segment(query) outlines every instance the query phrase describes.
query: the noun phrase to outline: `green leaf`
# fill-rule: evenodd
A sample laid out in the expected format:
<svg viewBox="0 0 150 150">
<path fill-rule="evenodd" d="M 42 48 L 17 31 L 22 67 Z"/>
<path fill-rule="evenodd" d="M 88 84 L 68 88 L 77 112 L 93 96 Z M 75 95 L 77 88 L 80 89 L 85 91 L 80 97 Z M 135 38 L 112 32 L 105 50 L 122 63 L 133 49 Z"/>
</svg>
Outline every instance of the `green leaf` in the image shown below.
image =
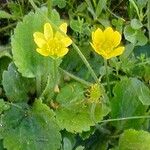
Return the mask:
<svg viewBox="0 0 150 150">
<path fill-rule="evenodd" d="M 80 33 L 80 35 L 83 31 L 83 27 L 84 21 L 85 20 L 78 18 L 78 20 L 73 20 L 73 18 L 70 22 L 70 25 L 71 29 L 75 31 L 76 32 Z"/>
<path fill-rule="evenodd" d="M 0 86 L 1 84 L 3 71 L 6 70 L 8 66 L 11 61 L 11 57 L 12 58 L 9 52 L 9 47 L 7 46 L 0 46 Z"/>
<path fill-rule="evenodd" d="M 23 20 L 23 22 L 18 23 L 16 28 L 12 37 L 12 43 L 11 41 L 12 47 L 12 51 L 15 65 L 17 66 L 20 73 L 22 73 L 23 76 L 28 77 L 35 77 L 36 75 L 40 76 L 39 75 L 45 74 L 48 72 L 50 72 L 51 65 L 51 61 L 49 57 L 45 57 L 36 52 L 36 49 L 37 47 L 33 39 L 33 33 L 38 31 L 39 32 L 43 32 L 43 28 L 45 23 L 47 22 L 46 17 L 43 17 L 43 15 L 48 16 L 47 15 L 47 11 L 44 9 L 45 10 L 41 10 L 42 15 L 39 13 L 38 12 L 34 13 L 32 12 L 25 16 Z"/>
<path fill-rule="evenodd" d="M 143 24 L 139 21 L 141 20 L 136 19 L 132 19 L 131 22 L 131 27 L 134 29 L 138 29 L 142 28 Z"/>
<path fill-rule="evenodd" d="M 3 143 L 2 139 L 1 141 L 0 139 L 0 150 L 4 150 Z"/>
<path fill-rule="evenodd" d="M 86 147 L 80 146 L 79 146 L 74 150 L 84 150 L 85 148 Z"/>
<path fill-rule="evenodd" d="M 83 18 L 79 18 L 79 16 L 77 20 L 73 19 L 70 20 L 70 26 L 72 30 L 80 34 L 84 35 L 88 35 L 88 37 L 90 33 L 89 24 L 83 21 L 85 20 Z"/>
<path fill-rule="evenodd" d="M 72 150 L 73 148 L 71 141 L 66 137 L 64 137 L 63 140 L 63 150 Z"/>
<path fill-rule="evenodd" d="M 149 39 L 145 36 L 143 31 L 139 30 L 139 32 L 138 30 L 136 35 L 137 39 L 137 45 L 143 46 L 147 44 L 148 40 Z"/>
<path fill-rule="evenodd" d="M 130 25 L 127 25 L 124 29 L 124 33 L 125 39 L 134 44 L 142 46 L 146 44 L 148 41 L 147 37 L 145 36 L 143 31 L 139 30 L 137 30 L 133 29 Z"/>
<path fill-rule="evenodd" d="M 73 83 L 68 84 L 62 88 L 59 94 L 57 95 L 56 100 L 58 102 L 62 105 L 65 105 L 70 103 L 84 98 L 84 86 L 82 84 L 75 82 L 71 82 Z"/>
<path fill-rule="evenodd" d="M 70 132 L 75 133 L 77 132 L 80 133 L 83 131 L 88 131 L 90 130 L 90 126 L 94 126 L 94 125 L 102 120 L 104 116 L 106 116 L 110 110 L 109 108 L 104 105 L 104 106 L 98 103 L 95 107 L 94 118 L 96 120 L 93 120 L 92 111 L 91 113 L 92 104 L 77 103 L 76 105 L 75 103 L 71 105 L 72 106 L 58 108 L 56 112 L 56 118 L 60 127 L 63 129 L 65 129 Z"/>
<path fill-rule="evenodd" d="M 96 8 L 96 16 L 99 17 L 102 11 L 102 10 L 106 8 L 107 0 L 99 0 L 97 5 Z"/>
<path fill-rule="evenodd" d="M 150 134 L 148 132 L 140 130 L 141 131 L 137 131 L 135 130 L 132 129 L 128 130 L 124 131 L 124 132 L 120 138 L 119 141 L 119 150 L 150 150 Z"/>
<path fill-rule="evenodd" d="M 62 146 L 62 150 L 71 150 L 75 147 L 76 143 L 76 135 L 74 134 L 72 134 L 68 132 L 64 131 L 63 133 L 62 131 L 62 135 L 63 139 L 62 142 L 63 142 Z"/>
<path fill-rule="evenodd" d="M 53 0 L 53 5 L 56 6 L 56 5 L 60 8 L 62 9 L 63 8 L 66 6 L 66 0 Z"/>
<path fill-rule="evenodd" d="M 56 118 L 60 127 L 63 129 L 65 129 L 70 132 L 75 133 L 80 133 L 83 131 L 89 131 L 91 126 L 93 126 L 97 123 L 102 120 L 104 116 L 106 116 L 109 112 L 110 110 L 105 104 L 97 102 L 98 103 L 91 102 L 87 100 L 84 96 L 84 88 L 81 84 L 73 82 L 73 83 L 68 84 L 62 88 L 56 99 L 56 100 L 59 104 L 59 106 L 57 110 L 56 111 Z M 100 101 L 103 102 L 103 101 L 104 100 Z"/>
<path fill-rule="evenodd" d="M 60 25 L 60 16 L 58 12 L 54 9 L 53 8 L 51 15 L 51 20 L 54 24 L 59 25 Z"/>
<path fill-rule="evenodd" d="M 125 39 L 129 41 L 134 44 L 136 43 L 136 33 L 134 29 L 129 25 L 127 25 L 124 29 L 124 33 Z"/>
<path fill-rule="evenodd" d="M 141 0 L 137 0 L 137 4 L 141 10 L 147 5 L 148 0 L 143 0 L 145 1 Z"/>
<path fill-rule="evenodd" d="M 13 63 L 11 63 L 8 68 L 8 71 L 4 71 L 3 74 L 3 78 L 2 82 L 6 95 L 10 101 L 15 102 L 28 101 L 29 97 L 29 93 L 32 88 L 34 87 L 33 82 L 31 79 L 27 79 L 23 77 L 17 72 L 16 68 Z"/>
<path fill-rule="evenodd" d="M 12 15 L 6 12 L 7 11 L 0 10 L 0 18 L 15 19 L 16 18 Z"/>
<path fill-rule="evenodd" d="M 108 114 L 109 110 L 106 106 L 102 106 L 101 104 L 97 104 L 95 110 L 94 116 L 95 118 L 95 122 L 93 119 L 91 115 L 91 105 L 81 104 L 75 104 L 77 105 L 68 106 L 70 107 L 65 107 L 57 109 L 56 114 L 56 118 L 60 127 L 63 129 L 65 129 L 70 132 L 74 133 L 78 132 L 81 133 L 83 131 L 88 131 L 90 130 L 90 126 L 94 126 L 96 123 L 100 122 L 103 118 L 103 116 L 106 116 Z"/>
<path fill-rule="evenodd" d="M 150 105 L 150 90 L 144 83 L 139 80 L 135 79 L 133 79 L 132 83 L 134 87 L 135 87 L 137 88 L 133 90 L 136 92 L 138 98 L 142 103 L 144 105 L 148 105 L 146 106 Z"/>
<path fill-rule="evenodd" d="M 114 97 L 111 102 L 111 117 L 114 118 L 123 118 L 137 116 L 145 115 L 148 107 L 144 106 L 145 105 L 149 104 L 150 98 L 149 91 L 145 85 L 142 82 L 135 78 L 129 78 L 131 79 L 125 78 L 115 85 L 113 92 L 114 93 Z M 136 120 L 119 121 L 113 124 L 118 127 L 117 128 L 121 130 L 125 128 L 132 128 L 130 127 L 136 128 L 140 128 L 143 121 L 143 119 L 137 119 L 139 120 L 134 121 Z M 144 105 L 141 104 L 143 103 Z"/>
<path fill-rule="evenodd" d="M 61 147 L 60 146 L 61 142 L 61 137 L 59 131 L 59 129 L 55 121 L 53 111 L 49 109 L 49 107 L 44 104 L 39 100 L 36 100 L 34 104 L 32 109 L 28 108 L 30 107 L 24 104 L 16 106 L 15 108 L 14 104 L 6 113 L 5 112 L 2 118 L 2 127 L 4 128 L 2 132 L 1 133 L 3 136 L 4 143 L 4 147 L 8 150 L 18 150 L 16 149 L 26 150 L 30 149 L 35 150 L 39 149 L 50 150 L 56 150 Z"/>
<path fill-rule="evenodd" d="M 2 114 L 2 112 L 9 109 L 11 107 L 2 99 L 0 99 L 0 114 Z"/>
</svg>

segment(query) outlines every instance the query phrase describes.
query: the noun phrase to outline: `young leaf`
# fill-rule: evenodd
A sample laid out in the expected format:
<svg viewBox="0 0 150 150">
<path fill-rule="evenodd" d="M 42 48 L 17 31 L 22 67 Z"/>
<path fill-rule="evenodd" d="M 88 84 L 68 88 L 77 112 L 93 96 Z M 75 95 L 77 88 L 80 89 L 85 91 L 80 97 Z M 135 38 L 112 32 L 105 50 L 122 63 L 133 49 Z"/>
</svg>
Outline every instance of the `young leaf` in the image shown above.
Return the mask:
<svg viewBox="0 0 150 150">
<path fill-rule="evenodd" d="M 140 29 L 143 25 L 140 21 L 141 20 L 136 19 L 132 19 L 131 22 L 131 26 L 132 28 L 138 30 L 136 29 Z"/>
</svg>

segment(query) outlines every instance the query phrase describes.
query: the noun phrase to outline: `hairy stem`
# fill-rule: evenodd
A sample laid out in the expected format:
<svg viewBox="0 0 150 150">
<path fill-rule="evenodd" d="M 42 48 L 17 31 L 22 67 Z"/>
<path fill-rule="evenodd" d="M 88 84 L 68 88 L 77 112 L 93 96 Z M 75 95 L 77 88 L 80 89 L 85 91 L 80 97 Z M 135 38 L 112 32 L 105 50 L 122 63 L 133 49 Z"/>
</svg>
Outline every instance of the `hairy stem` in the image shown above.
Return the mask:
<svg viewBox="0 0 150 150">
<path fill-rule="evenodd" d="M 108 67 L 108 63 L 106 59 L 104 59 L 104 63 L 106 71 L 106 78 L 107 86 L 109 93 L 109 98 L 111 98 L 111 91 L 110 87 L 109 76 Z"/>
</svg>

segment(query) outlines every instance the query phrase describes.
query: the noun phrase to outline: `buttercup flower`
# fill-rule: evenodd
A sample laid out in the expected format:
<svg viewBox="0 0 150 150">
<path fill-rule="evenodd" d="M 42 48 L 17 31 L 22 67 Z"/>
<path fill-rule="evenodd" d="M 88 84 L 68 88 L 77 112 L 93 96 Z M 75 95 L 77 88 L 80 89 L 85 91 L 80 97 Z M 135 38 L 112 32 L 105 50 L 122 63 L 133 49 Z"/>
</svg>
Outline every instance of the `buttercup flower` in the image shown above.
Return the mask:
<svg viewBox="0 0 150 150">
<path fill-rule="evenodd" d="M 114 30 L 110 27 L 106 28 L 103 32 L 99 27 L 95 32 L 92 32 L 92 42 L 91 44 L 93 48 L 95 51 L 96 52 L 100 55 L 101 55 L 106 59 L 110 59 L 110 58 L 118 56 L 122 54 L 125 48 L 123 46 L 119 46 L 119 45 L 121 41 L 121 34 L 117 31 L 112 31 Z"/>
<path fill-rule="evenodd" d="M 68 37 L 63 35 L 63 34 L 58 31 L 54 32 L 50 23 L 46 23 L 44 26 L 44 33 L 38 32 L 36 32 L 32 35 L 34 36 L 34 40 L 38 47 L 36 50 L 39 53 L 44 56 L 49 56 L 55 58 L 62 57 L 68 53 L 68 49 L 67 47 L 72 44 L 72 40 Z M 68 24 L 64 23 L 59 26 L 59 29 L 66 34 L 67 30 L 67 25 Z"/>
</svg>

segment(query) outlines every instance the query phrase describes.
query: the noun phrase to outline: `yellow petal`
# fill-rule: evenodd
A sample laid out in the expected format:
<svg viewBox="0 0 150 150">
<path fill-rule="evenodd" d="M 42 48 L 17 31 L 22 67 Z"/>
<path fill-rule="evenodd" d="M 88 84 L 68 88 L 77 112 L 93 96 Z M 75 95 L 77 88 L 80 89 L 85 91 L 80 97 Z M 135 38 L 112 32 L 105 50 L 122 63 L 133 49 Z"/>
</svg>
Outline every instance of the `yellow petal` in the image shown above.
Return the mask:
<svg viewBox="0 0 150 150">
<path fill-rule="evenodd" d="M 113 34 L 114 32 L 112 28 L 110 27 L 109 27 L 105 29 L 104 32 L 105 40 L 109 41 L 113 41 Z"/>
<path fill-rule="evenodd" d="M 72 40 L 68 37 L 66 37 L 61 40 L 65 46 L 66 47 L 67 47 L 72 44 Z"/>
<path fill-rule="evenodd" d="M 46 39 L 47 40 L 53 38 L 53 30 L 50 24 L 48 23 L 47 22 L 44 26 L 44 35 Z"/>
<path fill-rule="evenodd" d="M 60 30 L 66 34 L 67 32 L 67 23 L 62 23 L 59 27 Z"/>
<path fill-rule="evenodd" d="M 120 44 L 121 40 L 121 34 L 117 31 L 116 30 L 113 34 L 113 47 L 116 47 Z"/>
<path fill-rule="evenodd" d="M 62 57 L 68 53 L 69 49 L 67 48 L 61 48 L 63 49 L 59 49 L 61 50 L 56 53 L 57 57 Z"/>
<path fill-rule="evenodd" d="M 93 43 L 90 43 L 95 52 L 99 53 L 98 47 L 97 49 Z"/>
<path fill-rule="evenodd" d="M 49 51 L 45 49 L 39 48 L 37 48 L 36 51 L 42 55 L 45 56 L 49 56 Z"/>
<path fill-rule="evenodd" d="M 60 25 L 59 28 L 60 30 L 66 34 L 67 32 L 67 25 L 68 24 L 64 23 Z M 60 33 L 58 30 L 55 35 L 56 38 L 61 39 L 66 37 L 61 33 Z"/>
<path fill-rule="evenodd" d="M 38 32 L 36 32 L 33 34 L 35 43 L 36 43 L 39 48 L 44 47 L 42 46 L 46 43 L 45 38 L 43 34 L 44 33 Z"/>
<path fill-rule="evenodd" d="M 97 44 L 98 42 L 100 44 L 101 43 L 105 40 L 104 35 L 101 29 L 99 28 L 94 32 L 92 32 L 92 39 L 93 43 Z"/>
<path fill-rule="evenodd" d="M 109 53 L 106 59 L 111 59 L 109 58 L 115 57 L 121 55 L 124 51 L 125 47 L 121 46 L 115 49 Z"/>
<path fill-rule="evenodd" d="M 104 50 L 100 49 L 98 49 L 91 43 L 90 43 L 93 48 L 95 51 L 97 53 L 106 59 L 107 58 L 107 54 Z"/>
</svg>

